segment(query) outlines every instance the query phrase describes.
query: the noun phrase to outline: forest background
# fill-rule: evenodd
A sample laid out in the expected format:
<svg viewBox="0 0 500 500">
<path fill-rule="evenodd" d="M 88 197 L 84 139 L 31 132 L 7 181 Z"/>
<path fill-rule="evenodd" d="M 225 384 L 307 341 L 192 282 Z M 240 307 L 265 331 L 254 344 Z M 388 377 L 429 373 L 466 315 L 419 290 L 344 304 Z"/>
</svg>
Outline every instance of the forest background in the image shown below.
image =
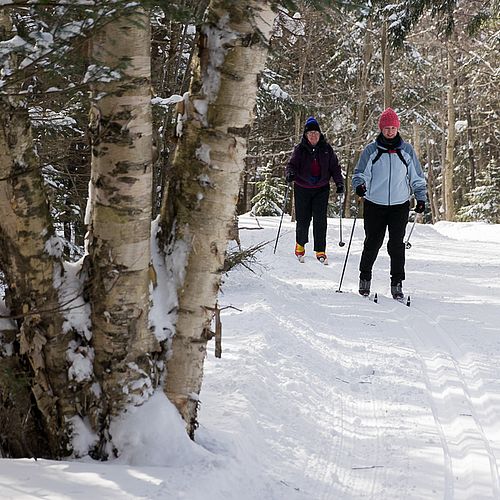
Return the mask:
<svg viewBox="0 0 500 500">
<path fill-rule="evenodd" d="M 414 145 L 428 179 L 429 206 L 424 221 L 481 220 L 498 224 L 500 217 L 499 123 L 498 119 L 499 23 L 497 2 L 467 1 L 332 2 L 328 1 L 279 2 L 249 1 L 110 2 L 74 1 L 60 2 L 0 0 L 1 121 L 0 148 L 0 262 L 5 300 L 1 337 L 0 403 L 1 453 L 7 456 L 88 454 L 101 460 L 120 453 L 109 429 L 128 404 L 141 405 L 161 385 L 183 417 L 193 437 L 206 342 L 214 336 L 210 326 L 218 318 L 217 299 L 221 276 L 231 266 L 225 253 L 232 214 L 278 215 L 286 201 L 285 165 L 309 115 L 314 115 L 339 156 L 348 188 L 343 201 L 347 218 L 358 203 L 349 189 L 351 172 L 364 145 L 375 137 L 377 117 L 385 107 L 392 106 L 401 117 L 402 135 Z M 90 435 L 84 447 L 76 449 L 74 437 L 87 429 Z M 330 216 L 339 212 L 338 200 L 332 195 Z"/>
<path fill-rule="evenodd" d="M 242 200 L 239 208 L 242 213 L 253 206 L 255 213 L 279 214 L 279 196 L 273 209 L 267 205 L 261 211 L 259 191 L 266 188 L 266 199 L 272 198 L 272 179 L 280 176 L 292 150 L 293 143 L 300 140 L 305 120 L 310 114 L 317 117 L 326 136 L 339 154 L 348 187 L 344 213 L 349 215 L 356 202 L 350 190 L 350 179 L 360 153 L 365 145 L 376 137 L 378 117 L 385 107 L 392 106 L 401 115 L 401 135 L 414 145 L 428 180 L 429 207 L 425 217 L 426 223 L 441 220 L 500 222 L 498 154 L 499 101 L 498 96 L 498 19 L 484 2 L 458 2 L 451 18 L 435 15 L 439 2 L 408 30 L 410 24 L 404 3 L 373 4 L 360 11 L 320 11 L 304 6 L 296 15 L 281 13 L 275 28 L 270 57 L 259 93 L 256 123 L 252 130 L 249 155 Z M 338 203 L 331 202 L 331 215 L 338 214 Z"/>
<path fill-rule="evenodd" d="M 413 144 L 428 179 L 430 205 L 425 221 L 447 220 L 500 222 L 499 109 L 499 32 L 498 3 L 478 0 L 463 2 L 369 2 L 296 2 L 291 9 L 280 8 L 273 28 L 269 54 L 258 90 L 255 120 L 248 137 L 249 142 L 237 213 L 245 213 L 253 208 L 257 215 L 280 215 L 285 190 L 284 168 L 296 143 L 300 141 L 306 117 L 316 116 L 326 137 L 338 153 L 348 187 L 353 169 L 364 146 L 376 136 L 378 115 L 388 106 L 395 108 L 402 121 L 401 135 Z M 31 115 L 36 132 L 37 148 L 46 179 L 51 184 L 51 200 L 60 231 L 67 237 L 69 253 L 82 255 L 85 231 L 84 218 L 90 172 L 88 125 L 89 107 L 84 83 L 86 46 L 63 72 L 46 70 L 43 78 L 38 78 Z M 178 112 L 175 105 L 189 88 L 193 55 L 196 50 L 196 24 L 200 23 L 208 1 L 185 0 L 165 6 L 155 5 L 151 12 L 152 30 L 152 84 L 155 138 L 153 216 L 157 215 L 177 140 L 176 133 Z M 347 217 L 357 202 L 348 188 L 344 212 Z M 447 165 L 450 197 L 447 212 L 445 176 Z M 338 213 L 338 205 L 332 201 L 331 215 Z"/>
</svg>

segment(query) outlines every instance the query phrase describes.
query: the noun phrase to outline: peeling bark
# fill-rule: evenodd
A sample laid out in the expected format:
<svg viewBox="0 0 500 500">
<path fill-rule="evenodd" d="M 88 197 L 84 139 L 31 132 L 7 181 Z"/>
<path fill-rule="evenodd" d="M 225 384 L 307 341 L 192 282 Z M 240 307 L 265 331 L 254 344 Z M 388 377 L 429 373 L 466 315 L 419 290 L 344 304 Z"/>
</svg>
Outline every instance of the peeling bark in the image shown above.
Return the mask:
<svg viewBox="0 0 500 500">
<path fill-rule="evenodd" d="M 17 318 L 18 330 L 14 344 L 14 356 L 0 358 L 1 369 L 13 370 L 24 380 L 29 380 L 35 403 L 32 412 L 27 400 L 26 387 L 19 390 L 27 407 L 28 429 L 38 427 L 44 434 L 27 436 L 33 450 L 44 450 L 44 456 L 56 457 L 70 454 L 67 419 L 75 414 L 75 394 L 68 390 L 68 361 L 65 354 L 72 336 L 62 333 L 63 314 L 55 282 L 62 271 L 60 255 L 51 250 L 54 234 L 42 177 L 33 149 L 32 137 L 27 105 L 13 93 L 13 97 L 5 94 L 0 97 L 0 179 L 0 231 L 0 265 L 8 286 L 5 299 L 11 314 Z M 3 403 L 18 399 L 14 391 L 9 389 L 8 378 L 2 377 L 1 397 Z M 7 13 L 0 12 L 0 23 L 4 36 L 10 31 L 10 20 Z M 8 448 L 20 450 L 15 444 Z M 14 67 L 17 61 L 11 60 Z"/>
<path fill-rule="evenodd" d="M 194 60 L 193 77 L 188 98 L 185 104 L 184 132 L 174 158 L 170 194 L 163 204 L 162 221 L 163 234 L 167 236 L 174 227 L 174 241 L 185 249 L 185 279 L 179 289 L 179 309 L 171 356 L 167 364 L 166 393 L 179 410 L 186 423 L 188 432 L 192 437 L 196 426 L 198 398 L 201 387 L 207 339 L 204 332 L 209 331 L 220 283 L 228 237 L 234 215 L 247 145 L 247 135 L 252 122 L 259 75 L 264 66 L 268 50 L 268 41 L 274 18 L 268 1 L 228 2 L 221 0 L 213 0 L 208 8 L 206 21 L 200 32 L 198 57 Z"/>
<path fill-rule="evenodd" d="M 95 352 L 95 370 L 102 384 L 103 408 L 100 420 L 103 433 L 110 418 L 119 414 L 127 403 L 140 404 L 147 399 L 153 390 L 154 354 L 160 347 L 148 325 L 152 167 L 152 126 L 150 96 L 150 31 L 148 15 L 141 8 L 132 16 L 123 16 L 107 25 L 94 39 L 92 45 L 92 57 L 96 63 L 121 70 L 120 80 L 96 86 L 91 115 L 93 132 L 90 213 L 88 246 L 91 274 L 91 294 L 93 337 Z"/>
</svg>

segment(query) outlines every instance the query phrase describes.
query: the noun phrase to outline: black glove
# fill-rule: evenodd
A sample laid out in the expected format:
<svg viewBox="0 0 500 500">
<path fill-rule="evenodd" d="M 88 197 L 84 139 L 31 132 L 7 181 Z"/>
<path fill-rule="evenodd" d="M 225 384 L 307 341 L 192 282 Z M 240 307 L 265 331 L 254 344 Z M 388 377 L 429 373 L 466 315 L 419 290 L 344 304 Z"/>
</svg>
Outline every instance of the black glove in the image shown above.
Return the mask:
<svg viewBox="0 0 500 500">
<path fill-rule="evenodd" d="M 337 183 L 336 186 L 336 192 L 337 194 L 341 194 L 344 193 L 344 185 L 341 183 Z"/>
<path fill-rule="evenodd" d="M 419 214 L 424 212 L 425 208 L 425 201 L 419 200 L 418 200 L 415 207 L 414 211 Z"/>
<path fill-rule="evenodd" d="M 358 185 L 355 190 L 357 195 L 360 197 L 364 197 L 366 193 L 366 188 L 365 184 L 360 184 L 362 185 Z"/>
<path fill-rule="evenodd" d="M 290 172 L 286 174 L 286 182 L 289 183 L 293 182 L 295 178 L 295 174 L 292 172 Z"/>
</svg>

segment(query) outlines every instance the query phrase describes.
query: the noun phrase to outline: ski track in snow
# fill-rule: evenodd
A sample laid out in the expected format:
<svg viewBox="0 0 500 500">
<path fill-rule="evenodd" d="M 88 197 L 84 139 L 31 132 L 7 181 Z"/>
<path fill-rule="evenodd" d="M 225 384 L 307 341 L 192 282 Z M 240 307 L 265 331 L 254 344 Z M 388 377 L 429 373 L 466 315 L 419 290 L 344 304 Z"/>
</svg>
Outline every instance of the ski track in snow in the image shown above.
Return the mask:
<svg viewBox="0 0 500 500">
<path fill-rule="evenodd" d="M 288 397 L 307 418 L 294 426 L 284 410 L 280 435 L 264 436 L 274 450 L 261 460 L 268 476 L 292 489 L 286 493 L 274 493 L 271 498 L 324 499 L 430 499 L 461 500 L 500 499 L 497 457 L 500 452 L 500 434 L 496 420 L 500 415 L 499 349 L 500 331 L 492 314 L 491 304 L 500 305 L 500 294 L 494 286 L 488 287 L 488 276 L 498 275 L 500 260 L 495 243 L 452 240 L 428 226 L 417 226 L 412 238 L 413 248 L 407 252 L 407 278 L 404 289 L 412 296 L 411 308 L 389 298 L 388 259 L 384 245 L 374 268 L 374 292 L 379 292 L 378 304 L 357 295 L 357 271 L 363 236 L 362 228 L 356 228 L 341 293 L 336 293 L 347 247 L 336 248 L 338 225 L 329 220 L 329 267 L 320 266 L 314 259 L 310 246 L 304 264 L 295 261 L 293 224 L 285 221 L 276 255 L 266 248 L 260 260 L 265 269 L 256 269 L 257 275 L 245 280 L 246 298 L 238 283 L 241 276 L 229 275 L 221 303 L 240 298 L 264 309 L 265 319 L 255 320 L 264 311 L 252 310 L 257 328 L 265 328 L 264 339 L 275 356 L 274 376 L 280 378 L 281 387 L 268 384 L 278 399 Z M 276 218 L 258 218 L 263 231 L 240 231 L 245 246 L 274 238 L 278 223 Z M 251 335 L 257 331 L 246 326 L 245 305 L 240 315 L 229 313 L 223 318 L 225 329 Z M 469 282 L 465 297 L 455 296 L 451 291 L 456 280 Z M 240 227 L 254 227 L 258 224 L 250 217 L 240 217 Z M 346 241 L 353 221 L 345 221 Z M 494 348 L 488 361 L 488 342 Z M 483 318 L 482 304 L 489 306 Z"/>
<path fill-rule="evenodd" d="M 429 386 L 429 392 L 433 400 L 433 412 L 438 426 L 440 427 L 446 466 L 445 477 L 445 498 L 500 498 L 498 467 L 495 453 L 482 424 L 485 418 L 481 403 L 487 397 L 483 389 L 483 382 L 474 369 L 476 362 L 472 359 L 462 368 L 459 360 L 468 356 L 444 329 L 424 311 L 417 309 L 420 315 L 419 320 L 427 321 L 429 325 L 434 331 L 435 336 L 421 336 L 415 328 L 404 326 L 412 340 L 421 359 Z M 453 473 L 465 478 L 466 485 L 457 487 L 453 482 Z M 456 416 L 456 408 L 463 408 L 461 412 Z M 468 375 L 472 371 L 476 372 L 475 378 Z M 453 420 L 458 418 L 460 422 L 456 426 Z M 442 386 L 453 387 L 447 391 Z M 476 388 L 471 388 L 468 384 L 474 384 Z"/>
</svg>

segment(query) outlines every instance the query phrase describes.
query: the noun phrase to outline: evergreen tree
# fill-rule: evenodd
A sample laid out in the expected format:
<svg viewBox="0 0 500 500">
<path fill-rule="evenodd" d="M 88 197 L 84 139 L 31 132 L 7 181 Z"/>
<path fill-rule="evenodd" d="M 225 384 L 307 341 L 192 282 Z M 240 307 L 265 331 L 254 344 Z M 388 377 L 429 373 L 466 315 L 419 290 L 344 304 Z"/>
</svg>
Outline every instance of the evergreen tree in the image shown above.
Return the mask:
<svg viewBox="0 0 500 500">
<path fill-rule="evenodd" d="M 268 165 L 260 171 L 261 179 L 255 183 L 256 185 L 257 194 L 251 199 L 252 207 L 251 213 L 258 216 L 272 216 L 281 215 L 284 201 L 284 191 L 285 185 L 282 179 L 277 177 L 273 176 L 273 171 L 271 165 Z"/>
<path fill-rule="evenodd" d="M 491 223 L 500 223 L 500 167 L 495 158 L 492 157 L 487 174 L 481 177 L 478 182 L 478 186 L 469 193 L 467 197 L 470 203 L 459 211 L 457 219 L 461 221 L 483 221 Z"/>
</svg>

